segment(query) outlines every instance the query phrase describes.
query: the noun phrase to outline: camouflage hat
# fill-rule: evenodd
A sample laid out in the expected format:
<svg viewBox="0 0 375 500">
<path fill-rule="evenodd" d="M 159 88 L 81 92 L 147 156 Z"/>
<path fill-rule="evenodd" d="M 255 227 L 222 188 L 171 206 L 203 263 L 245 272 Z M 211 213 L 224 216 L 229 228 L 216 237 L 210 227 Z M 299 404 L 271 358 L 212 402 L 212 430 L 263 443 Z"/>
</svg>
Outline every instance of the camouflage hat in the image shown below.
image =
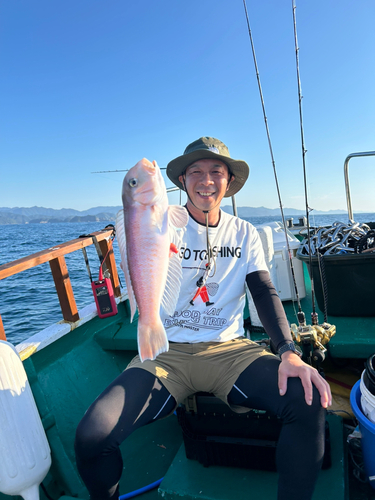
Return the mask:
<svg viewBox="0 0 375 500">
<path fill-rule="evenodd" d="M 246 162 L 239 160 L 235 160 L 231 158 L 227 146 L 219 140 L 211 137 L 202 137 L 188 145 L 185 150 L 183 155 L 169 162 L 167 166 L 167 175 L 172 182 L 181 189 L 184 190 L 184 187 L 179 180 L 179 176 L 185 172 L 186 168 L 197 160 L 206 159 L 217 159 L 223 161 L 228 167 L 230 171 L 235 177 L 224 197 L 229 197 L 237 193 L 244 186 L 249 174 L 249 167 Z"/>
</svg>

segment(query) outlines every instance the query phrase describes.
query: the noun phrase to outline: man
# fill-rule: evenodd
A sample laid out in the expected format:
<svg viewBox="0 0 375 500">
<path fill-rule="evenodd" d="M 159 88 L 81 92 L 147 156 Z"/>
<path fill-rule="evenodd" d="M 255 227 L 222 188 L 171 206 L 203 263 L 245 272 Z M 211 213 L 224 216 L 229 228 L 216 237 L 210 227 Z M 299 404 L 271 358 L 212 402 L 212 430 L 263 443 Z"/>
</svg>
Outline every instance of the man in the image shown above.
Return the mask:
<svg viewBox="0 0 375 500">
<path fill-rule="evenodd" d="M 118 484 L 122 471 L 122 460 L 118 445 L 136 429 L 171 414 L 188 395 L 198 391 L 212 392 L 239 413 L 254 408 L 272 411 L 282 419 L 283 425 L 278 444 L 277 461 L 279 476 L 278 499 L 283 500 L 294 498 L 306 500 L 311 498 L 323 457 L 324 443 L 325 408 L 332 403 L 329 385 L 314 369 L 302 361 L 295 349 L 283 308 L 269 277 L 259 237 L 254 227 L 247 222 L 222 212 L 219 207 L 223 197 L 231 196 L 240 190 L 248 178 L 249 168 L 245 162 L 232 159 L 226 146 L 216 138 L 204 137 L 189 145 L 183 155 L 168 163 L 167 175 L 177 186 L 186 191 L 188 200 L 186 206 L 190 216 L 188 225 L 181 230 L 171 229 L 171 236 L 179 251 L 182 262 L 183 280 L 174 317 L 160 313 L 170 342 L 169 352 L 160 354 L 155 360 L 141 363 L 137 355 L 128 367 L 99 397 L 88 410 L 77 429 L 76 444 L 77 466 L 93 500 L 118 498 Z M 243 337 L 243 309 L 248 285 L 260 318 L 279 355 L 275 355 Z"/>
</svg>

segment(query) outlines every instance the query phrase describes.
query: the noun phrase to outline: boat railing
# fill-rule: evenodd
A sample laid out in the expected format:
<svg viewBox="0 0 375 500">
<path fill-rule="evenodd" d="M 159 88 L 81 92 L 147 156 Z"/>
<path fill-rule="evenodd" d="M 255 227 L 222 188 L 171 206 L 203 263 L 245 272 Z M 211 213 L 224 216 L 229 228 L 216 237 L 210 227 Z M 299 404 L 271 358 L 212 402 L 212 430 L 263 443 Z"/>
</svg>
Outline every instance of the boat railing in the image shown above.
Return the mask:
<svg viewBox="0 0 375 500">
<path fill-rule="evenodd" d="M 120 284 L 115 259 L 111 242 L 112 229 L 106 229 L 92 233 L 89 235 L 66 242 L 17 260 L 4 264 L 0 266 L 0 281 L 11 276 L 44 263 L 49 262 L 64 321 L 74 323 L 80 319 L 66 262 L 65 255 L 75 252 L 93 244 L 93 236 L 95 236 L 98 242 L 103 255 L 108 254 L 105 262 L 110 274 L 115 297 L 121 297 Z M 0 313 L 0 340 L 6 340 L 6 336 L 2 319 Z"/>
<path fill-rule="evenodd" d="M 347 204 L 349 221 L 354 222 L 353 216 L 353 212 L 352 208 L 350 191 L 349 180 L 349 163 L 350 159 L 356 157 L 360 157 L 375 156 L 375 151 L 371 151 L 367 152 L 361 152 L 349 154 L 346 158 L 344 164 L 344 171 L 345 185 Z"/>
</svg>

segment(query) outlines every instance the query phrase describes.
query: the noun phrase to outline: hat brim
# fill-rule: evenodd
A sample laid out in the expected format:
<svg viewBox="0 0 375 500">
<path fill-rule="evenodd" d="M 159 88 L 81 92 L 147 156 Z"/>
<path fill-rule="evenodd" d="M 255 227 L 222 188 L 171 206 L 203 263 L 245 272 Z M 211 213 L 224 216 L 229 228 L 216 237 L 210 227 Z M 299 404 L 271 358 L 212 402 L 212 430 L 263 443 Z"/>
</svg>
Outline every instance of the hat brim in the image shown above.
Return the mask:
<svg viewBox="0 0 375 500">
<path fill-rule="evenodd" d="M 249 175 L 249 165 L 244 161 L 240 160 L 236 160 L 226 156 L 218 154 L 212 151 L 201 149 L 178 157 L 168 163 L 166 172 L 168 177 L 176 186 L 185 191 L 183 184 L 180 182 L 179 177 L 185 172 L 186 168 L 197 160 L 206 159 L 214 159 L 222 161 L 227 165 L 234 177 L 229 188 L 224 197 L 230 197 L 236 194 L 244 185 Z"/>
</svg>

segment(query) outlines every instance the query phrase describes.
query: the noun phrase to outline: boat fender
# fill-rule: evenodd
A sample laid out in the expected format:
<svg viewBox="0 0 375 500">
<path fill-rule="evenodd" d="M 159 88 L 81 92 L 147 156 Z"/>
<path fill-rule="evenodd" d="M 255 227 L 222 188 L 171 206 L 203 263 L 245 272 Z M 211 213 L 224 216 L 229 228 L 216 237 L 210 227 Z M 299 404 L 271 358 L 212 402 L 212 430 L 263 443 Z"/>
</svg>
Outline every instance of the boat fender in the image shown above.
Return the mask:
<svg viewBox="0 0 375 500">
<path fill-rule="evenodd" d="M 0 462 L 0 491 L 7 495 L 20 495 L 26 500 L 39 500 L 39 486 L 46 475 L 51 465 L 51 452 L 32 392 L 21 360 L 13 345 L 5 341 L 0 341 L 0 448 L 2 452 L 2 458 Z"/>
</svg>

